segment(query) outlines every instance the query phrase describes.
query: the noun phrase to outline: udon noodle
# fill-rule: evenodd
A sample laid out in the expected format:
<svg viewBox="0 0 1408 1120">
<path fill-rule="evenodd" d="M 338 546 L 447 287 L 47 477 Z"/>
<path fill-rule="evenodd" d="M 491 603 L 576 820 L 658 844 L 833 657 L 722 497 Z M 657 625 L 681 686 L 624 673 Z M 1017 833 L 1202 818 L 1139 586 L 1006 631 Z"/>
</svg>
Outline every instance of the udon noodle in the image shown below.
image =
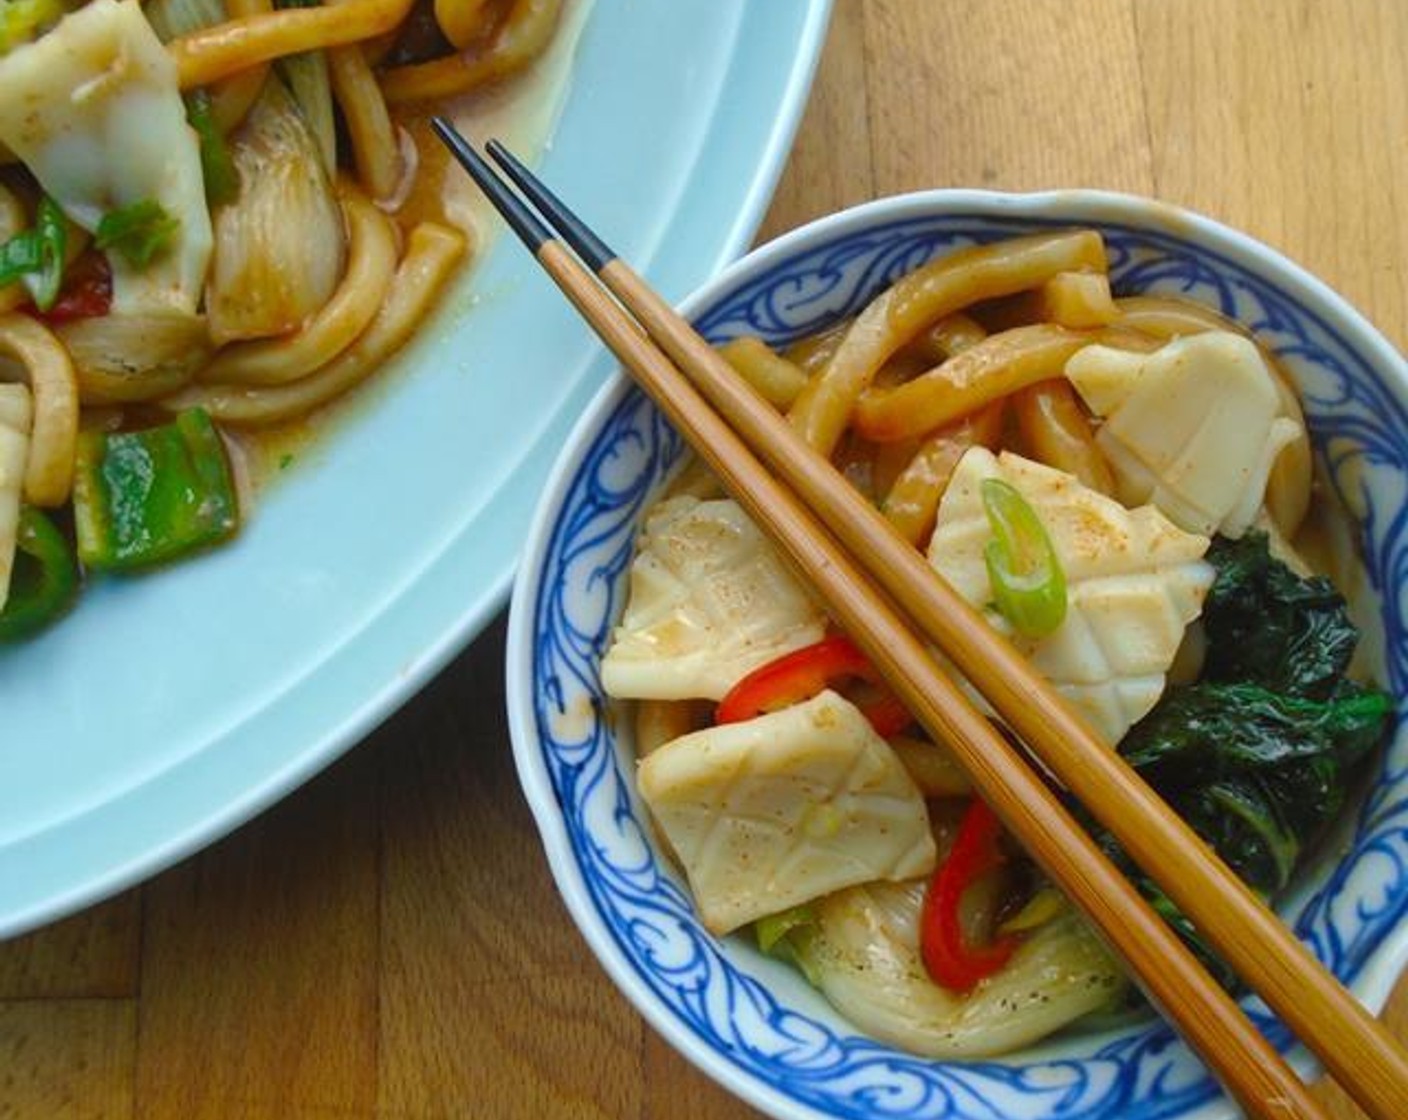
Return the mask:
<svg viewBox="0 0 1408 1120">
<path fill-rule="evenodd" d="M 0 14 L 0 384 L 7 402 L 0 419 L 0 640 L 28 635 L 62 613 L 86 570 L 128 570 L 171 559 L 230 536 L 249 497 L 226 458 L 226 448 L 299 421 L 363 382 L 408 340 L 472 249 L 473 229 L 441 210 L 426 173 L 444 166 L 437 152 L 422 152 L 424 113 L 523 71 L 545 51 L 561 21 L 560 0 L 10 0 Z"/>
<path fill-rule="evenodd" d="M 869 499 L 942 576 L 998 629 L 1256 890 L 1271 898 L 1287 888 L 1384 731 L 1390 703 L 1352 663 L 1357 637 L 1341 595 L 1319 569 L 1323 526 L 1344 518 L 1316 478 L 1300 402 L 1273 358 L 1244 329 L 1196 303 L 1151 297 L 1115 298 L 1100 235 L 1074 229 L 961 250 L 900 277 L 851 319 L 777 352 L 754 337 L 731 340 L 720 353 Z M 791 960 L 842 1013 L 872 1035 L 927 1056 L 965 1059 L 1013 1050 L 1091 1015 L 1125 1014 L 1131 997 L 1121 967 L 1039 870 L 1011 845 L 948 751 L 931 742 L 709 473 L 691 462 L 647 511 L 632 565 L 627 600 L 600 669 L 607 693 L 633 702 L 639 794 L 710 932 L 752 931 L 761 950 Z M 1220 968 L 1173 905 L 1102 835 L 1112 855 L 1215 968 Z"/>
</svg>

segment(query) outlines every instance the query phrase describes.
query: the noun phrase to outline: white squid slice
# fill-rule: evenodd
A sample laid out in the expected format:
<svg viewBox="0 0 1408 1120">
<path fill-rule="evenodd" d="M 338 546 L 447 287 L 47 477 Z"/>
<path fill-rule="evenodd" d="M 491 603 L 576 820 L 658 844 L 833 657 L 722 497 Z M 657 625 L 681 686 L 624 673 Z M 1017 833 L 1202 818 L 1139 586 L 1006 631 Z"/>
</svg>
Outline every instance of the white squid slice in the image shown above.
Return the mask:
<svg viewBox="0 0 1408 1120">
<path fill-rule="evenodd" d="M 1302 425 L 1286 413 L 1275 377 L 1252 341 L 1231 331 L 1212 331 L 1171 341 L 1153 353 L 1138 354 L 1102 346 L 1089 346 L 1069 359 L 1065 373 L 1089 408 L 1104 420 L 1095 438 L 1113 467 L 1122 500 L 1129 506 L 1151 501 L 1181 527 L 1191 532 L 1241 537 L 1261 507 L 1271 470 L 1282 450 L 1302 437 Z"/>
<path fill-rule="evenodd" d="M 875 733 L 859 710 L 835 693 L 825 691 L 811 700 L 746 722 L 718 726 L 689 734 L 660 747 L 640 763 L 638 788 L 685 871 L 705 926 L 721 935 L 762 917 L 859 883 L 912 878 L 932 870 L 937 855 L 923 796 L 893 750 Z"/>
<path fill-rule="evenodd" d="M 932 564 L 970 604 L 985 609 L 990 624 L 1008 635 L 1036 668 L 1081 710 L 1112 745 L 1158 701 L 1188 623 L 1198 616 L 1215 572 L 1202 558 L 1210 543 L 1206 536 L 1185 532 L 1151 505 L 1132 510 L 1080 483 L 1075 477 L 1004 451 L 999 457 L 980 447 L 967 451 L 942 498 L 928 556 Z M 993 476 L 1013 485 L 1034 510 L 1047 531 L 1066 578 L 1069 608 L 1062 626 L 1045 638 L 1033 639 L 1014 634 L 1004 618 L 989 606 L 994 599 L 983 553 L 992 533 L 981 497 L 981 482 Z"/>
<path fill-rule="evenodd" d="M 609 696 L 637 699 L 721 699 L 732 685 L 751 670 L 783 654 L 818 641 L 825 632 L 825 616 L 785 566 L 768 541 L 734 501 L 676 497 L 660 503 L 647 518 L 632 568 L 626 609 L 602 664 L 602 684 Z"/>
<path fill-rule="evenodd" d="M 196 136 L 187 123 L 175 66 L 134 0 L 94 0 L 66 17 L 44 37 L 0 59 L 0 142 L 20 158 L 70 219 L 93 232 L 105 213 L 140 201 L 154 200 L 181 224 L 169 249 L 143 269 L 134 268 L 119 254 L 112 254 L 114 311 L 126 313 L 165 308 L 195 313 L 204 283 L 213 243 Z"/>
</svg>

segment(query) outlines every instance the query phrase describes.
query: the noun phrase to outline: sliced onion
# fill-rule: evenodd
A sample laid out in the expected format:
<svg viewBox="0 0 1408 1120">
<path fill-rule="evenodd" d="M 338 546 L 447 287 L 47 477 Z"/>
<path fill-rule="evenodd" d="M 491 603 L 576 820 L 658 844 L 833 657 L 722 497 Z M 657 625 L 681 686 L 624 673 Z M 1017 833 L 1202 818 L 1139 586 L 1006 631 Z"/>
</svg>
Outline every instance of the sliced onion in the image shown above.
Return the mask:
<svg viewBox="0 0 1408 1120">
<path fill-rule="evenodd" d="M 296 331 L 328 301 L 342 276 L 346 260 L 346 238 L 340 206 L 313 135 L 281 81 L 270 81 L 232 141 L 232 155 L 240 177 L 240 195 L 235 201 L 219 209 L 214 219 L 215 253 L 206 298 L 211 337 L 218 344 L 238 340 L 278 336 Z"/>
<path fill-rule="evenodd" d="M 1008 1052 L 1029 1044 L 1091 1012 L 1105 1008 L 1124 991 L 1126 981 L 1118 964 L 1087 926 L 1068 909 L 1027 935 L 1005 967 L 965 996 L 942 989 L 929 978 L 918 953 L 918 916 L 925 890 L 923 881 L 906 884 L 876 883 L 841 891 L 814 904 L 817 920 L 791 935 L 799 960 L 830 1001 L 849 1019 L 877 1038 L 929 1057 L 969 1059 Z"/>
<path fill-rule="evenodd" d="M 209 360 L 212 350 L 204 318 L 172 310 L 137 314 L 111 313 L 105 316 L 73 320 L 54 329 L 72 359 L 80 398 L 84 405 L 129 403 L 153 399 L 171 392 L 185 384 Z"/>
</svg>

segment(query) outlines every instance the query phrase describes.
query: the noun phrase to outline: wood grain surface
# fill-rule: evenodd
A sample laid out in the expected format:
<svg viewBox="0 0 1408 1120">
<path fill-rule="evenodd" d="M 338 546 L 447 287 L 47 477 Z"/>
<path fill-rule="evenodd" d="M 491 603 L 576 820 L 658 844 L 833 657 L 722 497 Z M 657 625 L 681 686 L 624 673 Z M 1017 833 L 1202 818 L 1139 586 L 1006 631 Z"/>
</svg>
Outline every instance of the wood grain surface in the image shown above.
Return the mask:
<svg viewBox="0 0 1408 1120">
<path fill-rule="evenodd" d="M 281 1118 L 582 1117 L 701 1120 L 751 1114 L 666 1047 L 603 976 L 556 896 L 510 758 L 502 682 L 502 618 L 416 699 L 326 773 L 232 836 L 136 890 L 0 947 L 0 1117 L 181 1120 Z M 1158 196 L 1236 225 L 1301 262 L 1354 302 L 1402 350 L 1408 339 L 1408 4 L 1403 0 L 839 0 L 799 137 L 760 238 L 868 197 L 931 186 L 985 186 L 1010 190 L 1094 185 Z M 1408 981 L 1385 1012 L 1396 1034 L 1408 1039 Z M 1341 1120 L 1360 1115 L 1334 1086 L 1319 1089 Z"/>
</svg>

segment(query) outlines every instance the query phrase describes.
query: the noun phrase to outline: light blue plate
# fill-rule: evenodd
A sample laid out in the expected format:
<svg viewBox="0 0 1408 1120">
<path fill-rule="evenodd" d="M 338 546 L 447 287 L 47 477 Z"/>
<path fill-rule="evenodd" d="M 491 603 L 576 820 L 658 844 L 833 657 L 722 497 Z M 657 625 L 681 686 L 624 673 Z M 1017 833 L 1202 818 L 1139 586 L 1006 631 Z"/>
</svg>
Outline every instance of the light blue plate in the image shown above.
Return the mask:
<svg viewBox="0 0 1408 1120">
<path fill-rule="evenodd" d="M 39 641 L 0 652 L 0 936 L 17 933 L 122 888 L 206 844 L 301 783 L 381 721 L 474 636 L 502 604 L 540 487 L 562 439 L 610 368 L 597 345 L 517 244 L 501 240 L 472 278 L 475 308 L 464 290 L 410 350 L 400 374 L 265 500 L 235 545 L 154 577 L 105 581 L 91 589 L 75 614 Z M 758 225 L 788 150 L 824 35 L 830 0 L 674 0 L 667 4 L 597 3 L 582 34 L 566 103 L 541 169 L 546 178 L 665 291 L 677 298 L 743 250 Z"/>
<path fill-rule="evenodd" d="M 657 849 L 634 789 L 633 743 L 600 688 L 599 661 L 621 610 L 639 515 L 682 451 L 680 439 L 645 398 L 619 378 L 587 412 L 555 468 L 515 590 L 509 633 L 508 701 L 519 772 L 560 890 L 586 939 L 622 990 L 674 1046 L 721 1083 L 775 1117 L 930 1120 L 1225 1120 L 1234 1114 L 1194 1055 L 1160 1022 L 1114 1033 L 1065 1035 L 1002 1061 L 930 1062 L 861 1036 L 790 968 L 760 955 L 744 936 L 717 939 L 702 928 L 679 876 Z M 1370 585 L 1354 597 L 1378 674 L 1401 703 L 1408 689 L 1408 514 L 1408 368 L 1398 353 L 1334 293 L 1273 251 L 1205 219 L 1133 197 L 1078 191 L 1025 196 L 941 190 L 878 202 L 823 220 L 763 247 L 710 283 L 685 306 L 699 330 L 716 343 L 746 333 L 783 345 L 856 311 L 896 277 L 954 249 L 1044 229 L 1092 225 L 1105 235 L 1113 279 L 1121 293 L 1177 294 L 1209 305 L 1251 327 L 1300 384 L 1315 446 L 1347 504 L 1361 519 Z M 1302 938 L 1371 1008 L 1381 1008 L 1408 954 L 1408 748 L 1401 722 L 1360 809 L 1345 820 L 1282 910 Z M 1283 1050 L 1289 1034 L 1257 1001 L 1247 1002 L 1253 1017 Z M 1309 1067 L 1306 1053 L 1295 1051 L 1293 1064 Z"/>
</svg>

